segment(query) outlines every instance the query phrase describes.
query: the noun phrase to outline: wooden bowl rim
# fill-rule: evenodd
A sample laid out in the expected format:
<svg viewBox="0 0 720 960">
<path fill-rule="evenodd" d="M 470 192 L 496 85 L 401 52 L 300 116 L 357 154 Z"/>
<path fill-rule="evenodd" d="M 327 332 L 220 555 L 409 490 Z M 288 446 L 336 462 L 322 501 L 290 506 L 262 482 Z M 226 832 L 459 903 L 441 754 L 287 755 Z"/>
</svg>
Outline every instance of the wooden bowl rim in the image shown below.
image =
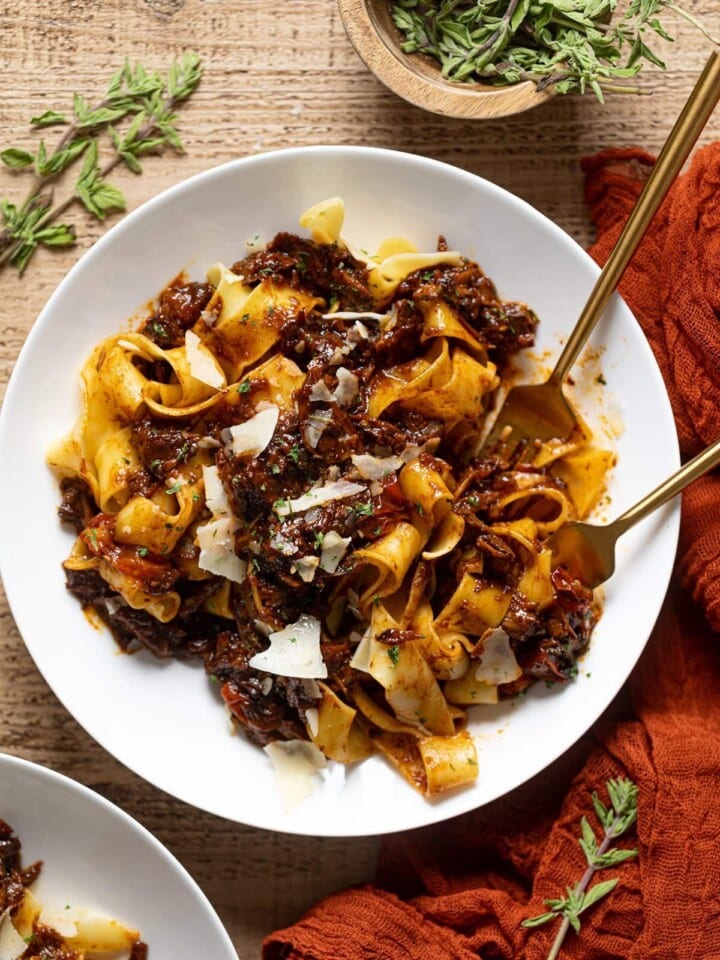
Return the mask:
<svg viewBox="0 0 720 960">
<path fill-rule="evenodd" d="M 469 119 L 483 119 L 496 118 L 525 111 L 548 101 L 554 95 L 551 89 L 538 92 L 535 85 L 528 81 L 504 87 L 494 87 L 475 83 L 457 84 L 444 80 L 438 70 L 436 76 L 420 70 L 410 55 L 406 55 L 387 37 L 370 10 L 369 0 L 338 0 L 338 7 L 345 30 L 354 48 L 369 70 L 388 88 L 412 104 L 440 115 Z"/>
</svg>

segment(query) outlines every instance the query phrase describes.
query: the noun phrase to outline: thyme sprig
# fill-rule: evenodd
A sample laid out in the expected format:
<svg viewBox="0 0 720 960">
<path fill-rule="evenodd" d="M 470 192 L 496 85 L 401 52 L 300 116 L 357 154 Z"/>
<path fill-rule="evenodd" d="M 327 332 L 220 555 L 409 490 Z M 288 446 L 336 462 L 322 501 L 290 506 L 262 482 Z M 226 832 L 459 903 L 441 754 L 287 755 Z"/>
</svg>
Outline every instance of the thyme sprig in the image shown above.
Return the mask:
<svg viewBox="0 0 720 960">
<path fill-rule="evenodd" d="M 596 872 L 620 864 L 637 856 L 637 849 L 623 848 L 611 848 L 613 843 L 636 823 L 638 787 L 626 777 L 607 781 L 606 788 L 611 806 L 606 808 L 595 791 L 592 795 L 593 807 L 603 831 L 600 843 L 586 816 L 581 817 L 581 834 L 579 844 L 586 858 L 587 867 L 579 882 L 573 887 L 566 887 L 566 896 L 543 901 L 551 909 L 541 914 L 522 921 L 522 927 L 531 928 L 540 926 L 559 918 L 563 918 L 547 960 L 556 960 L 567 933 L 571 927 L 578 934 L 581 929 L 580 915 L 610 893 L 618 883 L 618 877 L 589 886 Z"/>
<path fill-rule="evenodd" d="M 166 77 L 141 65 L 127 62 L 112 76 L 102 99 L 92 107 L 78 92 L 73 95 L 72 117 L 51 109 L 30 120 L 36 130 L 59 126 L 67 127 L 53 149 L 49 149 L 42 138 L 34 151 L 14 146 L 0 152 L 0 161 L 11 170 L 32 172 L 33 179 L 25 199 L 18 205 L 7 199 L 0 200 L 0 270 L 12 264 L 22 273 L 38 247 L 70 247 L 76 242 L 75 226 L 56 222 L 73 204 L 81 204 L 97 219 L 104 220 L 109 212 L 125 210 L 125 200 L 121 191 L 106 180 L 107 175 L 122 163 L 134 173 L 142 173 L 140 158 L 170 148 L 182 153 L 182 143 L 175 125 L 177 107 L 193 93 L 201 79 L 202 69 L 198 55 L 187 53 L 172 63 Z M 82 166 L 73 190 L 57 205 L 52 202 L 59 177 L 82 158 Z M 112 153 L 105 163 L 100 163 L 100 137 L 104 133 L 108 134 Z M 127 120 L 131 120 L 124 130 L 120 125 Z"/>
<path fill-rule="evenodd" d="M 391 0 L 392 19 L 404 38 L 401 48 L 408 53 L 425 53 L 439 62 L 444 77 L 455 82 L 479 81 L 501 86 L 527 80 L 535 82 L 540 90 L 552 85 L 557 93 L 584 92 L 590 88 L 602 102 L 605 90 L 638 93 L 623 82 L 637 75 L 645 62 L 664 69 L 665 64 L 647 43 L 651 35 L 673 40 L 658 17 L 668 11 L 683 17 L 715 42 L 701 22 L 673 0 L 630 0 L 623 15 L 613 20 L 618 0 Z"/>
</svg>

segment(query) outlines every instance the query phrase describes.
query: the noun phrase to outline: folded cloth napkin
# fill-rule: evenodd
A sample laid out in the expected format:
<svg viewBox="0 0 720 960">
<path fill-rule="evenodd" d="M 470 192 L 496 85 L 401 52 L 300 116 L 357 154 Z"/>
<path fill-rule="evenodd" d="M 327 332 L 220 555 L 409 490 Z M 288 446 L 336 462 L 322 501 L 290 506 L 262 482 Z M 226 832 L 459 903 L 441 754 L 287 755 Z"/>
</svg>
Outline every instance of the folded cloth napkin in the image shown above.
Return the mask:
<svg viewBox="0 0 720 960">
<path fill-rule="evenodd" d="M 533 781 L 487 808 L 439 825 L 390 837 L 381 852 L 377 884 L 337 893 L 316 905 L 295 925 L 265 938 L 263 960 L 540 960 L 548 956 L 558 922 L 533 929 L 522 928 L 522 919 L 545 911 L 544 898 L 558 897 L 584 873 L 585 860 L 577 841 L 581 816 L 590 812 L 590 795 L 612 777 L 629 776 L 638 786 L 637 857 L 604 873 L 619 878 L 617 888 L 583 915 L 581 934 L 568 933 L 560 955 L 585 960 L 702 960 L 720 957 L 720 650 L 714 630 L 720 629 L 720 475 L 702 478 L 684 494 L 680 551 L 671 589 L 647 649 L 615 707 L 576 748 Z M 688 171 L 677 181 L 626 274 L 620 288 L 652 345 L 672 400 L 683 456 L 690 456 L 720 436 L 720 143 L 698 151 Z M 584 161 L 587 200 L 600 237 L 591 252 L 600 263 L 606 259 L 654 162 L 643 150 L 609 150 Z"/>
</svg>

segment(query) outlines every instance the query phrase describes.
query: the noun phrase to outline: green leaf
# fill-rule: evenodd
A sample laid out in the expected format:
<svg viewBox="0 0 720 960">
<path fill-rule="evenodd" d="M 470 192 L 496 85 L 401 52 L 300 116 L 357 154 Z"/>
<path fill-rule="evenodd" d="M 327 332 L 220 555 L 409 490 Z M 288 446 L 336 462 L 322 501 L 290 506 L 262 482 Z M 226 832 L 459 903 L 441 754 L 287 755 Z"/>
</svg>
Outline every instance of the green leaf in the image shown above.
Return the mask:
<svg viewBox="0 0 720 960">
<path fill-rule="evenodd" d="M 14 169 L 20 169 L 32 165 L 35 159 L 34 155 L 20 148 L 12 147 L 0 152 L 0 159 L 5 166 Z"/>
<path fill-rule="evenodd" d="M 127 112 L 127 108 L 120 106 L 114 107 L 101 107 L 93 110 L 89 110 L 85 113 L 82 121 L 78 121 L 78 127 L 82 129 L 113 123 L 125 116 Z"/>
<path fill-rule="evenodd" d="M 125 198 L 120 190 L 111 184 L 104 181 L 98 181 L 91 190 L 93 203 L 97 211 L 101 214 L 100 219 L 104 219 L 106 213 L 112 210 L 126 210 L 126 205 Z"/>
<path fill-rule="evenodd" d="M 30 124 L 39 128 L 62 124 L 66 124 L 69 122 L 63 114 L 53 110 L 48 110 L 40 115 L 31 119 Z"/>
<path fill-rule="evenodd" d="M 136 174 L 142 174 L 142 167 L 135 156 L 131 153 L 125 150 L 120 150 L 119 155 L 131 171 Z"/>
<path fill-rule="evenodd" d="M 17 267 L 18 271 L 22 275 L 29 261 L 36 249 L 36 244 L 33 240 L 28 240 L 21 245 L 18 250 L 13 256 L 11 260 L 12 264 Z"/>
<path fill-rule="evenodd" d="M 37 169 L 40 176 L 47 176 L 56 175 L 64 171 L 79 156 L 83 153 L 90 143 L 90 139 L 85 136 L 73 141 L 65 148 L 52 154 L 49 158 L 45 159 L 45 148 L 42 141 L 40 147 L 43 153 L 42 162 L 39 149 L 38 156 Z"/>
<path fill-rule="evenodd" d="M 596 884 L 587 891 L 584 896 L 578 913 L 582 913 L 612 891 L 619 881 L 618 877 L 614 879 L 600 882 Z"/>
<path fill-rule="evenodd" d="M 594 858 L 593 863 L 596 869 L 603 869 L 612 866 L 614 866 L 638 856 L 638 849 L 614 849 Z"/>
<path fill-rule="evenodd" d="M 531 928 L 540 926 L 558 917 L 558 913 L 552 911 L 532 917 L 526 919 L 521 922 L 521 926 L 525 928 Z"/>
<path fill-rule="evenodd" d="M 612 811 L 608 810 L 601 801 L 596 791 L 592 792 L 592 801 L 595 812 L 602 826 L 607 830 L 611 825 L 614 819 Z"/>
<path fill-rule="evenodd" d="M 63 224 L 45 227 L 34 234 L 34 239 L 38 242 L 49 247 L 66 247 L 74 245 L 76 239 L 74 227 Z"/>
</svg>

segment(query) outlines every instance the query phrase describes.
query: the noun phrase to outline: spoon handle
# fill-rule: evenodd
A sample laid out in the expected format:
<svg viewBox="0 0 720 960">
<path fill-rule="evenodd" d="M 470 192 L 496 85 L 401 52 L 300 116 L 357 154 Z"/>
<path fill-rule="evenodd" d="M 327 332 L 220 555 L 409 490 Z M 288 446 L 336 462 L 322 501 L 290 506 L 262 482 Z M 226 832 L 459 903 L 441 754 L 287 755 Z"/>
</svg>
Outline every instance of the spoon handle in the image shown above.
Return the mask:
<svg viewBox="0 0 720 960">
<path fill-rule="evenodd" d="M 576 325 L 565 346 L 548 381 L 559 386 L 566 378 L 602 313 L 657 210 L 688 156 L 720 97 L 720 55 L 713 50 L 663 148 L 612 252 L 599 276 Z"/>
<path fill-rule="evenodd" d="M 614 531 L 618 537 L 640 520 L 672 498 L 692 482 L 706 473 L 720 462 L 720 438 L 689 461 L 675 473 L 609 525 Z"/>
</svg>

